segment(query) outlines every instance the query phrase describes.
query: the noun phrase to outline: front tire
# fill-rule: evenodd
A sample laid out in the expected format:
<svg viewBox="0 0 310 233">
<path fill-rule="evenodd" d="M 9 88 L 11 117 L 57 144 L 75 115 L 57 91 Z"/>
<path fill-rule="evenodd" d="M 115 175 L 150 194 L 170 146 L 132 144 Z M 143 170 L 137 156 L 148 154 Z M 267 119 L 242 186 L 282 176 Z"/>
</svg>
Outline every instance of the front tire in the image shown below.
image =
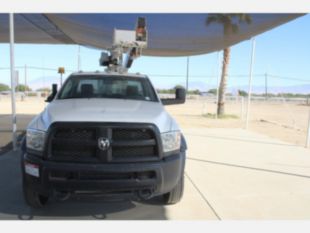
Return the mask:
<svg viewBox="0 0 310 233">
<path fill-rule="evenodd" d="M 24 160 L 26 149 L 26 138 L 24 137 L 22 141 L 21 148 L 22 152 L 21 154 L 21 158 L 20 162 L 22 175 L 22 182 L 23 194 L 25 202 L 31 207 L 34 208 L 42 208 L 48 201 L 48 196 L 44 196 L 33 190 L 28 180 L 27 181 L 27 176 L 25 172 L 24 164 Z"/>
<path fill-rule="evenodd" d="M 32 189 L 30 185 L 27 182 L 26 177 L 23 177 L 23 190 L 24 198 L 26 202 L 30 207 L 35 208 L 42 208 L 48 201 L 48 197 L 40 194 Z"/>
<path fill-rule="evenodd" d="M 175 204 L 179 202 L 182 199 L 184 190 L 184 174 L 182 174 L 177 184 L 170 192 L 163 195 L 164 200 L 164 204 L 169 205 Z"/>
</svg>

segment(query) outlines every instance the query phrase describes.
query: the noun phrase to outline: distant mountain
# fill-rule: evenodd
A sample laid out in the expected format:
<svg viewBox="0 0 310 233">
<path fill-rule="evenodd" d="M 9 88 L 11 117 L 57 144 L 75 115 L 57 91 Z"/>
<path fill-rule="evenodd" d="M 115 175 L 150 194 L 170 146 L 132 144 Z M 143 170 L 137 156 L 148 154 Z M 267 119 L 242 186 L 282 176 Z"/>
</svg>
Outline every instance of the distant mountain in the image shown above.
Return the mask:
<svg viewBox="0 0 310 233">
<path fill-rule="evenodd" d="M 304 85 L 285 86 L 276 86 L 268 87 L 268 88 L 267 92 L 270 93 L 276 94 L 281 93 L 285 93 L 304 94 L 310 94 L 310 84 L 306 84 Z M 265 92 L 265 86 L 253 86 L 252 88 L 252 92 L 258 94 L 266 93 Z M 237 89 L 240 89 L 245 91 L 249 90 L 248 89 L 247 85 L 242 87 L 237 87 L 239 88 L 233 87 L 229 88 L 229 90 L 233 92 L 234 91 Z"/>
<path fill-rule="evenodd" d="M 33 90 L 36 90 L 40 88 L 51 88 L 52 84 L 56 83 L 56 84 L 60 85 L 60 79 L 59 75 L 58 77 L 53 76 L 50 76 L 46 77 L 41 77 L 34 80 L 32 80 L 28 82 L 28 86 Z"/>
<path fill-rule="evenodd" d="M 283 86 L 274 86 L 268 87 L 268 93 L 278 94 L 279 93 L 287 93 L 306 94 L 310 94 L 310 84 L 306 84 L 304 85 Z M 214 85 L 209 85 L 204 82 L 198 82 L 200 81 L 196 82 L 190 82 L 189 85 L 189 89 L 193 90 L 197 89 L 201 91 L 208 91 L 209 89 L 213 89 L 217 87 Z M 228 92 L 233 93 L 237 93 L 238 90 L 243 90 L 247 92 L 248 90 L 248 86 L 228 86 Z M 265 93 L 265 86 L 252 86 L 252 92 L 256 94 L 260 94 Z M 185 82 L 180 84 L 185 86 Z"/>
</svg>

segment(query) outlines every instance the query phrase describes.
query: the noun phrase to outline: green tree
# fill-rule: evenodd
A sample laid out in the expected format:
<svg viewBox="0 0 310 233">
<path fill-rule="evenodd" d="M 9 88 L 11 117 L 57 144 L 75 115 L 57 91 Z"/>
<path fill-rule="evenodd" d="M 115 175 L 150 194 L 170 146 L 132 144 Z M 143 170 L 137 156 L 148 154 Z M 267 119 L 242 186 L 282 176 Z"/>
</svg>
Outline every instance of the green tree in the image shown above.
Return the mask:
<svg viewBox="0 0 310 233">
<path fill-rule="evenodd" d="M 192 91 L 192 94 L 199 95 L 200 94 L 200 90 L 196 89 Z"/>
<path fill-rule="evenodd" d="M 216 95 L 217 93 L 217 89 L 209 89 L 207 92 L 207 93 Z"/>
<path fill-rule="evenodd" d="M 181 85 L 179 84 L 177 85 L 173 88 L 174 90 L 178 88 L 185 88 Z"/>
<path fill-rule="evenodd" d="M 238 90 L 238 95 L 240 96 L 247 97 L 248 95 L 248 93 L 246 91 L 242 90 Z"/>
<path fill-rule="evenodd" d="M 27 86 L 22 84 L 20 84 L 15 87 L 15 91 L 21 92 L 30 91 L 32 90 Z"/>
<path fill-rule="evenodd" d="M 227 43 L 227 39 L 233 34 L 239 33 L 238 32 L 239 28 L 239 24 L 244 23 L 250 24 L 252 21 L 251 16 L 248 14 L 209 14 L 206 20 L 206 26 L 210 26 L 209 25 L 214 23 L 221 24 L 223 27 L 224 42 Z M 225 101 L 225 96 L 227 84 L 227 78 L 228 68 L 230 57 L 230 47 L 228 47 L 224 49 L 223 61 L 221 79 L 219 89 L 219 97 L 218 101 L 217 114 L 220 116 L 225 114 L 225 107 L 224 109 Z"/>
<path fill-rule="evenodd" d="M 11 88 L 7 85 L 2 83 L 0 83 L 0 91 L 9 91 L 10 89 Z"/>
<path fill-rule="evenodd" d="M 43 88 L 36 89 L 36 91 L 45 92 L 51 92 L 51 89 L 47 87 Z"/>
</svg>

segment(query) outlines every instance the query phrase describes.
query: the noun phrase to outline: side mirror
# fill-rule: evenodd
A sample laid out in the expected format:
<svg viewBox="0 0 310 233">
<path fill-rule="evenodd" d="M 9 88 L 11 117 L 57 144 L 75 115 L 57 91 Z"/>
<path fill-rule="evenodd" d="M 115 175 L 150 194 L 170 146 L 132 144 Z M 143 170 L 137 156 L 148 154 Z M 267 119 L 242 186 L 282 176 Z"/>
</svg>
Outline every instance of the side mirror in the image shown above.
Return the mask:
<svg viewBox="0 0 310 233">
<path fill-rule="evenodd" d="M 58 90 L 57 91 L 58 87 L 57 89 L 57 84 L 52 84 L 52 92 L 47 98 L 45 101 L 46 102 L 50 102 L 54 99 L 56 95 Z"/>
<path fill-rule="evenodd" d="M 176 88 L 175 93 L 175 98 L 169 98 L 161 99 L 161 101 L 163 105 L 168 105 L 181 104 L 185 103 L 186 99 L 186 90 L 183 88 Z"/>
</svg>

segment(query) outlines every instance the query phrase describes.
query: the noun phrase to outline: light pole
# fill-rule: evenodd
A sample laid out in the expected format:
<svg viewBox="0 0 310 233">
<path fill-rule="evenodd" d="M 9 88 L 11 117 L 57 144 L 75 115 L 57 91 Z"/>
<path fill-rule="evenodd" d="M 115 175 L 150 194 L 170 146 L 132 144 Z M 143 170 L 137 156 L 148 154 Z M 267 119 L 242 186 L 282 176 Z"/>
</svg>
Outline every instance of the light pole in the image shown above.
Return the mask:
<svg viewBox="0 0 310 233">
<path fill-rule="evenodd" d="M 216 120 L 218 118 L 217 109 L 218 105 L 219 93 L 219 87 L 220 81 L 219 83 L 221 72 L 220 74 L 221 67 L 220 52 L 220 51 L 217 53 L 218 65 L 217 81 L 216 86 L 217 84 L 216 91 L 216 105 L 215 116 Z"/>
<path fill-rule="evenodd" d="M 62 86 L 62 81 L 63 75 L 65 72 L 65 68 L 64 67 L 60 67 L 58 68 L 58 72 L 60 75 L 60 86 Z"/>
<path fill-rule="evenodd" d="M 252 50 L 251 57 L 250 70 L 249 79 L 248 96 L 247 105 L 246 118 L 246 122 L 245 129 L 248 129 L 249 121 L 251 99 L 252 87 L 252 83 L 253 69 L 255 54 L 255 38 L 253 38 L 252 41 Z"/>
<path fill-rule="evenodd" d="M 268 82 L 267 77 L 268 79 L 267 73 L 265 73 L 265 98 L 267 102 L 268 94 Z"/>
<path fill-rule="evenodd" d="M 186 93 L 188 93 L 188 88 L 189 74 L 189 62 L 190 58 L 188 56 L 187 58 L 187 64 L 186 79 Z"/>
</svg>

